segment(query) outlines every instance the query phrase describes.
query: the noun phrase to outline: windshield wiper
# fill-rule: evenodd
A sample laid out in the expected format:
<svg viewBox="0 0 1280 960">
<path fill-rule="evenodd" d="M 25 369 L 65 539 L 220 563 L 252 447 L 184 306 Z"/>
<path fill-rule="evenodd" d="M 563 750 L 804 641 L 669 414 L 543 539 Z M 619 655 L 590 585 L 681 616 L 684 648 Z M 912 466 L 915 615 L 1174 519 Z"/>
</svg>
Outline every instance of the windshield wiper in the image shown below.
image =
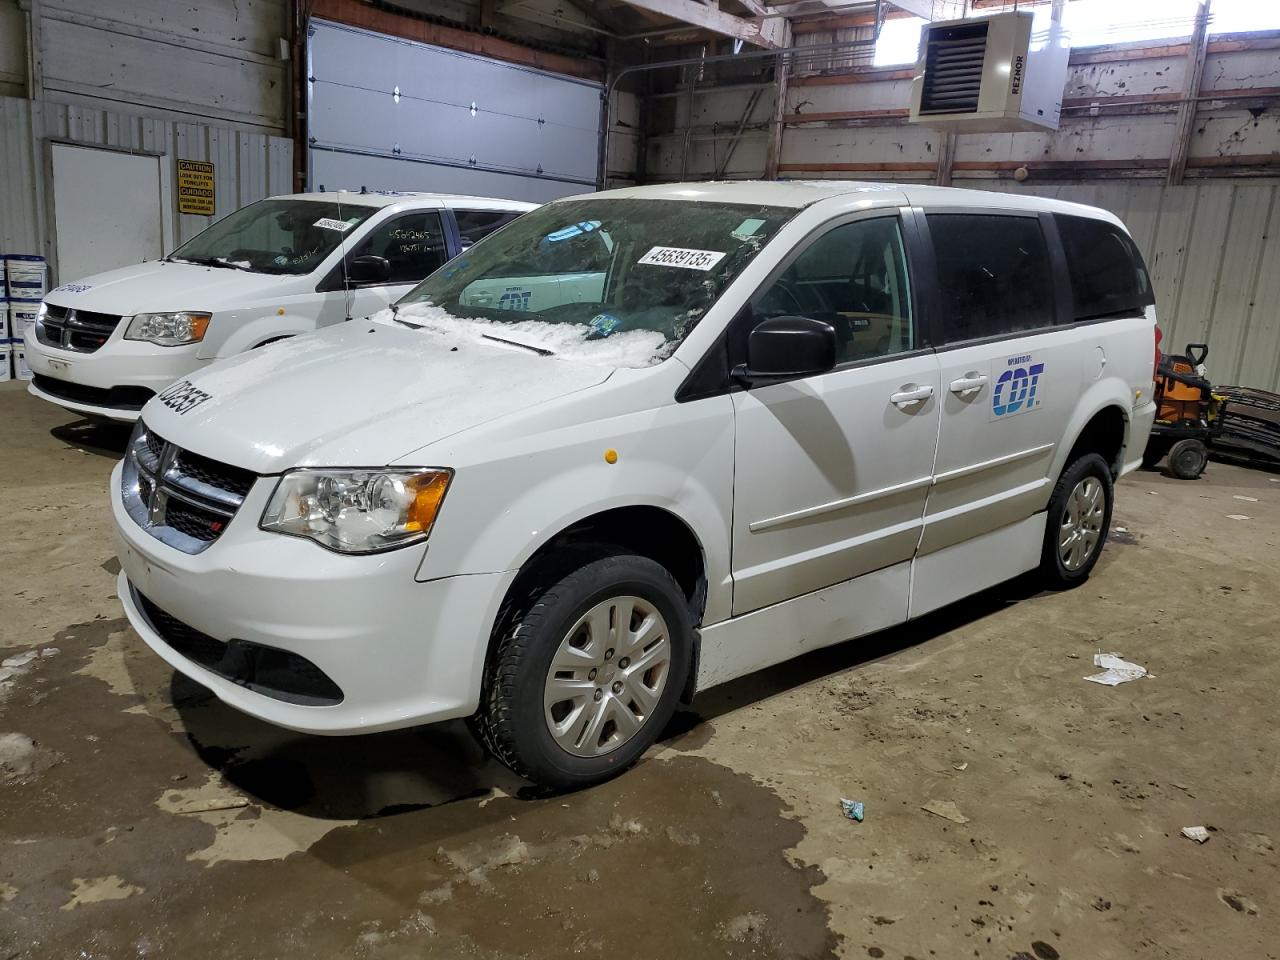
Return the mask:
<svg viewBox="0 0 1280 960">
<path fill-rule="evenodd" d="M 165 258 L 172 262 L 181 262 L 196 265 L 211 267 L 243 270 L 247 272 L 253 272 L 247 267 L 239 266 L 221 258 L 179 258 L 172 256 Z"/>
<path fill-rule="evenodd" d="M 484 333 L 485 334 L 481 334 L 482 338 L 492 341 L 523 348 L 536 353 L 542 356 L 555 356 L 554 351 L 544 348 Z"/>
</svg>

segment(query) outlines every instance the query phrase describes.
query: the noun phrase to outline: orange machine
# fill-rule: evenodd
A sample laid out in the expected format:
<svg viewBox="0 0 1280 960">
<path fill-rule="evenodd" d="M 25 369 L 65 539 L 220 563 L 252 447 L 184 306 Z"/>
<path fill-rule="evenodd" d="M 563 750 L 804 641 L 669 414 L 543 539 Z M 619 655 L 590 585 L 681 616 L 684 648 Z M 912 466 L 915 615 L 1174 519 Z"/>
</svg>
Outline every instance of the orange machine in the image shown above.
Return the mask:
<svg viewBox="0 0 1280 960">
<path fill-rule="evenodd" d="M 1181 479 L 1196 479 L 1203 473 L 1208 461 L 1208 443 L 1218 426 L 1221 400 L 1213 394 L 1211 383 L 1201 374 L 1208 352 L 1208 344 L 1187 344 L 1185 355 L 1162 355 L 1159 362 L 1155 387 L 1157 414 L 1144 456 L 1144 464 L 1153 466 L 1166 457 L 1168 472 Z"/>
</svg>

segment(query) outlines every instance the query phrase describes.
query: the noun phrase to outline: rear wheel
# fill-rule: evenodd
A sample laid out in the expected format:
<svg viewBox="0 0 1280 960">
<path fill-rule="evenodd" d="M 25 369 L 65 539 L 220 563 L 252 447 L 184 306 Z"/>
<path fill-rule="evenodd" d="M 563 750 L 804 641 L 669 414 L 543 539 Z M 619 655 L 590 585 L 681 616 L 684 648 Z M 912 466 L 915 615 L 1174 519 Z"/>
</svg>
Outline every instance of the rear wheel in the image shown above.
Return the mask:
<svg viewBox="0 0 1280 960">
<path fill-rule="evenodd" d="M 655 741 L 670 718 L 686 681 L 692 643 L 692 625 L 687 600 L 667 570 L 649 558 L 622 554 L 590 560 L 535 587 L 521 609 L 513 611 L 502 626 L 474 725 L 485 745 L 513 771 L 537 783 L 557 789 L 575 789 L 601 782 L 626 769 Z"/>
<path fill-rule="evenodd" d="M 1045 538 L 1042 551 L 1041 571 L 1051 586 L 1066 587 L 1074 586 L 1086 580 L 1097 560 L 1108 533 L 1113 503 L 1113 484 L 1110 468 L 1101 455 L 1089 453 L 1069 464 L 1060 477 L 1049 502 Z"/>
<path fill-rule="evenodd" d="M 1204 442 L 1198 439 L 1186 439 L 1176 442 L 1169 451 L 1167 464 L 1170 474 L 1178 479 L 1191 480 L 1199 478 L 1206 468 L 1208 460 L 1208 451 Z"/>
</svg>

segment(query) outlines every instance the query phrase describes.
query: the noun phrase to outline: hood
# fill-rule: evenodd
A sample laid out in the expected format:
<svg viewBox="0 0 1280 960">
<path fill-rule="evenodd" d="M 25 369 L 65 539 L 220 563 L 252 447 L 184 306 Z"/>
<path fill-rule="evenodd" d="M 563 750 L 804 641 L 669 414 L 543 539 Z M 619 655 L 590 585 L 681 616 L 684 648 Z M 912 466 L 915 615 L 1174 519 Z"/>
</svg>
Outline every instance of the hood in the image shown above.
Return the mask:
<svg viewBox="0 0 1280 960">
<path fill-rule="evenodd" d="M 57 287 L 47 295 L 46 301 L 59 306 L 126 316 L 144 312 L 185 311 L 214 311 L 243 306 L 257 298 L 270 298 L 298 282 L 299 276 L 254 273 L 232 268 L 208 267 L 185 263 L 156 260 L 116 269 Z"/>
<path fill-rule="evenodd" d="M 607 380 L 613 368 L 534 354 L 522 348 L 468 339 L 464 336 L 365 321 L 344 323 L 319 333 L 287 340 L 216 363 L 168 389 L 146 404 L 141 415 L 150 428 L 169 441 L 208 457 L 268 475 L 296 466 L 380 466 L 394 463 L 421 447 L 461 431 Z"/>
</svg>

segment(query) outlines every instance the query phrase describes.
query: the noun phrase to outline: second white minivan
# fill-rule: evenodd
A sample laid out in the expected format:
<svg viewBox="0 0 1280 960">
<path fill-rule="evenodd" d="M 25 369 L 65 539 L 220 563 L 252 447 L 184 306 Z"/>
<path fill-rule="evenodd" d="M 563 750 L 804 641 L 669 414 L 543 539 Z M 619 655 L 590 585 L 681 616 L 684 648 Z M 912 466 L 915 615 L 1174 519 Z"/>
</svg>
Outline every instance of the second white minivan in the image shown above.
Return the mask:
<svg viewBox="0 0 1280 960">
<path fill-rule="evenodd" d="M 289 728 L 327 734 L 362 733 L 467 716 L 493 753 L 521 775 L 560 789 L 595 783 L 627 767 L 656 739 L 681 698 L 796 655 L 904 622 L 1037 568 L 1050 585 L 1073 586 L 1088 577 L 1108 536 L 1115 478 L 1140 464 L 1151 423 L 1157 328 L 1148 275 L 1131 237 L 1111 213 L 1053 200 L 922 186 L 822 182 L 677 184 L 612 191 L 551 202 L 474 245 L 383 314 L 213 365 L 150 400 L 111 485 L 121 568 L 119 594 L 131 623 L 154 652 L 238 709 Z M 568 277 L 581 297 L 499 303 L 485 297 L 514 275 L 546 286 Z"/>
<path fill-rule="evenodd" d="M 523 202 L 437 194 L 339 191 L 272 197 L 248 205 L 218 221 L 163 258 L 64 283 L 46 295 L 36 321 L 25 333 L 26 357 L 34 375 L 28 389 L 34 395 L 87 417 L 134 422 L 143 404 L 168 384 L 218 359 L 384 309 L 446 261 L 535 205 Z"/>
</svg>

